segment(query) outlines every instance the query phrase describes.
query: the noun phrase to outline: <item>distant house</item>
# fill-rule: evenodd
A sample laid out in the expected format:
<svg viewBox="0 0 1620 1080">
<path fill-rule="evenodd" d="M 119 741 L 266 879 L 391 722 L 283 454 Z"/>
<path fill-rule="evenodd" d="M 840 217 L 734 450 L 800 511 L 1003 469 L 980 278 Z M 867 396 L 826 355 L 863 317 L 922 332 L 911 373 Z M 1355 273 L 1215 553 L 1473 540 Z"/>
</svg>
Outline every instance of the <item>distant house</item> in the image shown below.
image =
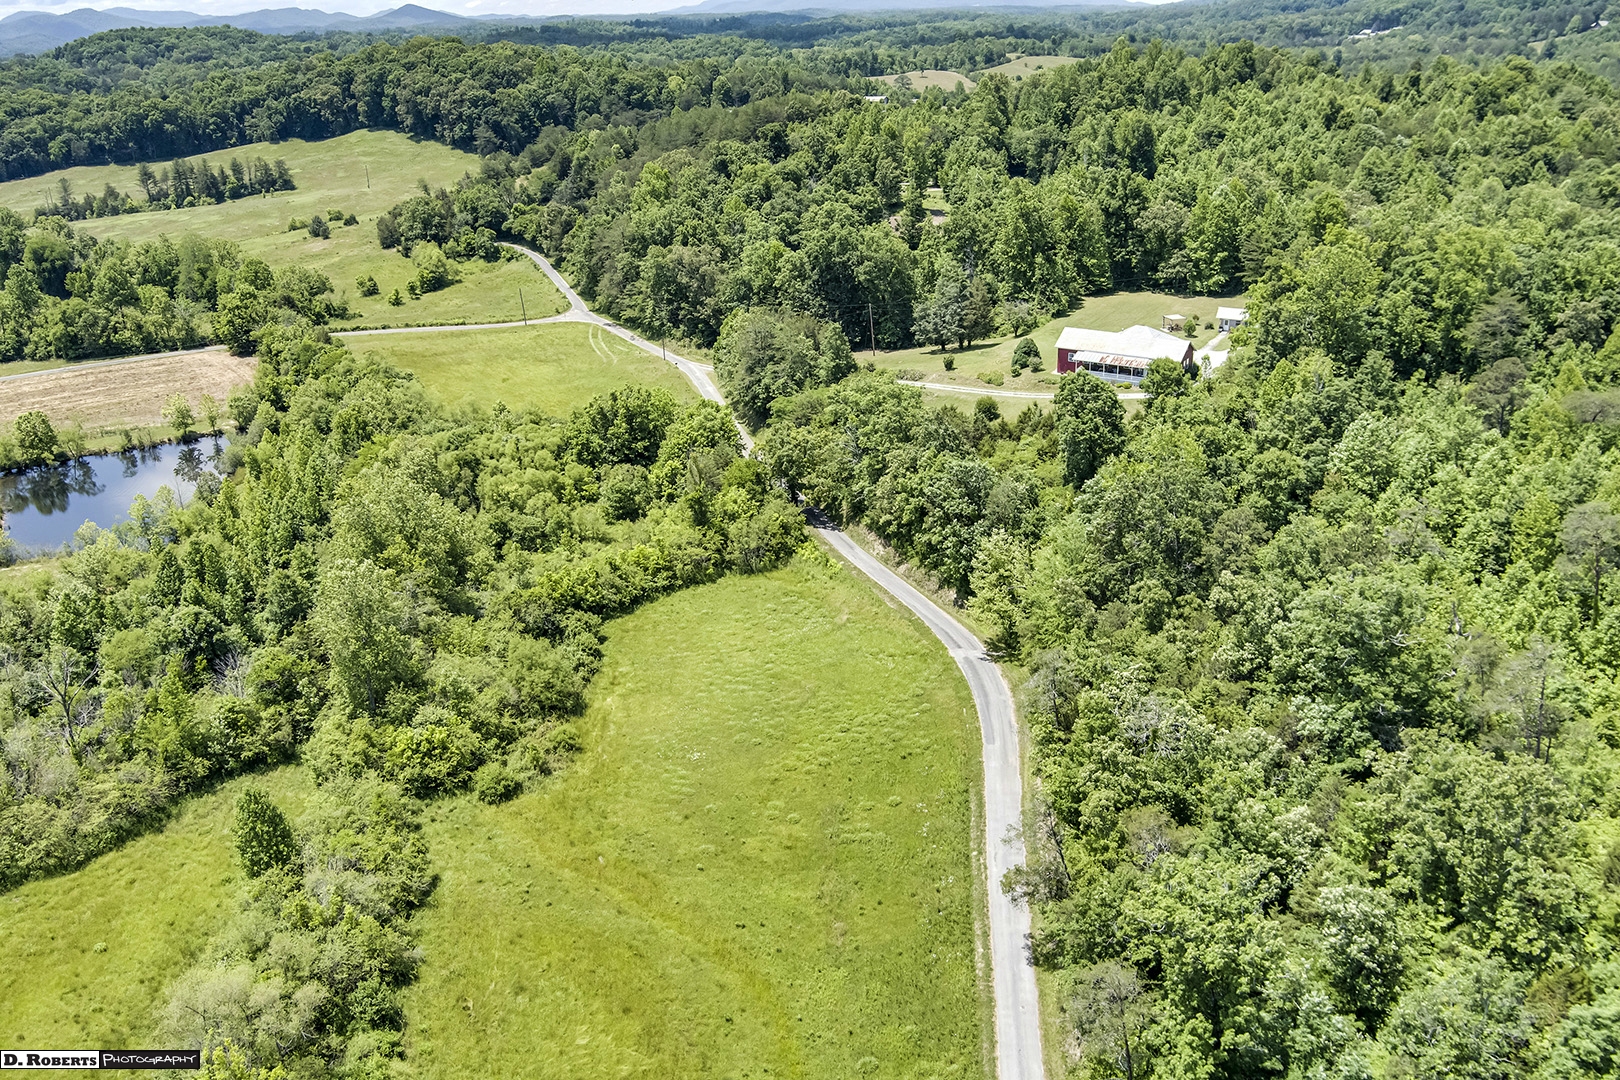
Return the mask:
<svg viewBox="0 0 1620 1080">
<path fill-rule="evenodd" d="M 1247 309 L 1238 307 L 1218 307 L 1216 321 L 1219 331 L 1229 331 L 1244 323 L 1248 316 Z"/>
<path fill-rule="evenodd" d="M 1070 327 L 1065 328 L 1057 339 L 1057 371 L 1062 373 L 1084 370 L 1107 379 L 1139 382 L 1154 359 L 1172 359 L 1185 367 L 1193 364 L 1194 350 L 1191 342 L 1144 325 L 1136 325 L 1118 333 Z"/>
</svg>

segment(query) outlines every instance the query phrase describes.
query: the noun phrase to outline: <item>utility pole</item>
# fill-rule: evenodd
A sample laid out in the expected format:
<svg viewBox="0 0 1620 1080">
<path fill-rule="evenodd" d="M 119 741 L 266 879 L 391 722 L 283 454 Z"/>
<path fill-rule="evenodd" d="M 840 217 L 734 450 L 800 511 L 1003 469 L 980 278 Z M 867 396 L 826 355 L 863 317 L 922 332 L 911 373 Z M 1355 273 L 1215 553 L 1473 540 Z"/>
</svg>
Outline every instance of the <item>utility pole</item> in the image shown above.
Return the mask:
<svg viewBox="0 0 1620 1080">
<path fill-rule="evenodd" d="M 369 165 L 364 166 L 365 170 L 367 190 L 371 187 L 369 179 Z"/>
<path fill-rule="evenodd" d="M 520 306 L 522 310 L 522 314 L 524 325 L 527 325 L 526 304 L 524 300 L 521 288 L 519 288 Z"/>
<path fill-rule="evenodd" d="M 875 356 L 875 322 L 873 312 L 873 307 L 870 302 L 868 306 L 869 322 L 869 330 L 872 356 Z"/>
</svg>

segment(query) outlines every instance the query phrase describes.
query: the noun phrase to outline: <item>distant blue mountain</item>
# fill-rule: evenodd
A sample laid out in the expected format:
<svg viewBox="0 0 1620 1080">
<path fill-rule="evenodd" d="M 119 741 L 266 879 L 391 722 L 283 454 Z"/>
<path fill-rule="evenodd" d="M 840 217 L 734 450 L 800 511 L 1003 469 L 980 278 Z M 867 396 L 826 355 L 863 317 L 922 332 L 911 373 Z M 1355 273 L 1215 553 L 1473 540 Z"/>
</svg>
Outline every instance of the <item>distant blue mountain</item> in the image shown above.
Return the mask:
<svg viewBox="0 0 1620 1080">
<path fill-rule="evenodd" d="M 259 10 L 232 15 L 205 15 L 184 11 L 150 11 L 127 8 L 81 9 L 62 14 L 33 11 L 19 11 L 0 19 L 0 55 L 41 52 L 90 34 L 130 27 L 169 27 L 227 25 L 269 33 L 324 32 L 334 30 L 370 31 L 419 28 L 449 30 L 497 21 L 514 22 L 531 21 L 521 16 L 487 16 L 475 19 L 410 4 L 366 17 L 291 7 Z"/>
</svg>

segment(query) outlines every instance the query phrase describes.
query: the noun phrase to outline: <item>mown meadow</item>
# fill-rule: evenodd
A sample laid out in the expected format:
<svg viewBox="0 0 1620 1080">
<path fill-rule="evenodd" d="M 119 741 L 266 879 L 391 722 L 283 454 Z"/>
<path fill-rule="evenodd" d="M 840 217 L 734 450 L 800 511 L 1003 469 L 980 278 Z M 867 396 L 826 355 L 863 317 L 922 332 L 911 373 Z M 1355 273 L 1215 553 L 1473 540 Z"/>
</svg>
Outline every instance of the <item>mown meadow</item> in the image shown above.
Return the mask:
<svg viewBox="0 0 1620 1080">
<path fill-rule="evenodd" d="M 442 877 L 434 899 L 417 921 L 428 961 L 405 998 L 410 1059 L 422 1076 L 982 1076 L 980 998 L 976 978 L 971 811 L 978 781 L 977 730 L 971 700 L 950 659 L 919 623 L 889 607 L 840 565 L 802 558 L 770 575 L 730 578 L 665 598 L 606 626 L 603 665 L 578 728 L 582 751 L 567 771 L 511 803 L 492 807 L 464 797 L 433 808 L 423 830 Z"/>
<path fill-rule="evenodd" d="M 491 406 L 498 400 L 515 410 L 535 409 L 552 414 L 564 414 L 593 397 L 630 382 L 662 388 L 684 401 L 697 398 L 690 386 L 674 367 L 590 323 L 560 323 L 527 327 L 346 337 L 348 348 L 358 356 L 373 358 L 413 373 L 429 392 L 448 406 L 468 404 Z"/>
</svg>

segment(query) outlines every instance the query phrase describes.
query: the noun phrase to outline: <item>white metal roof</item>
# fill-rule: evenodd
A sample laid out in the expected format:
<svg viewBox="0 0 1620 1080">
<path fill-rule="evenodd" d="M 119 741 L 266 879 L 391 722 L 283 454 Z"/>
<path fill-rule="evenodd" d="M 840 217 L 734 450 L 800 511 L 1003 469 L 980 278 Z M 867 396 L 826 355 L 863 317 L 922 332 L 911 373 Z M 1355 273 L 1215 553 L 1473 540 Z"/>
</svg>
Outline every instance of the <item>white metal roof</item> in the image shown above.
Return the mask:
<svg viewBox="0 0 1620 1080">
<path fill-rule="evenodd" d="M 1247 309 L 1242 307 L 1218 307 L 1217 312 L 1217 319 L 1221 320 L 1244 321 L 1247 317 Z"/>
<path fill-rule="evenodd" d="M 1148 326 L 1136 325 L 1118 333 L 1071 327 L 1065 327 L 1055 343 L 1058 349 L 1120 357 L 1132 357 L 1147 360 L 1162 358 L 1181 360 L 1187 353 L 1189 341 Z"/>
</svg>

